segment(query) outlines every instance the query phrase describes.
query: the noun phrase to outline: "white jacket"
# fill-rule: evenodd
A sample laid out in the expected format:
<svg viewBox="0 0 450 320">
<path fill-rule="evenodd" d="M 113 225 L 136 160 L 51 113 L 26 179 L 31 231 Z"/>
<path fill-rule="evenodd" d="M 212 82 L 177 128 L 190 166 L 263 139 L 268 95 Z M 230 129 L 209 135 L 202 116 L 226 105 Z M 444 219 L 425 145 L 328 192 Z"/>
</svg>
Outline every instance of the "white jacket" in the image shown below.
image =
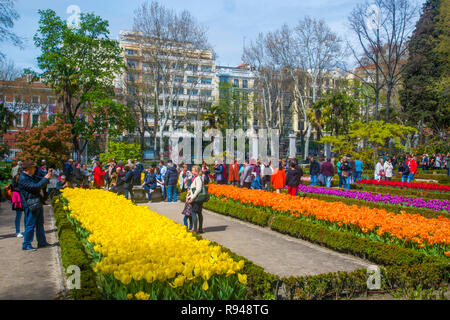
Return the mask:
<svg viewBox="0 0 450 320">
<path fill-rule="evenodd" d="M 379 161 L 376 165 L 375 170 L 375 176 L 379 176 L 380 173 L 383 169 L 383 167 Z"/>
<path fill-rule="evenodd" d="M 385 175 L 387 178 L 391 178 L 393 175 L 393 167 L 392 163 L 386 162 L 385 162 L 383 167 L 384 169 Z"/>
<path fill-rule="evenodd" d="M 194 180 L 191 185 L 187 195 L 187 200 L 194 200 L 198 195 L 201 191 L 203 182 L 201 177 L 199 174 Z M 195 188 L 195 192 L 193 195 L 191 191 L 194 187 Z"/>
</svg>

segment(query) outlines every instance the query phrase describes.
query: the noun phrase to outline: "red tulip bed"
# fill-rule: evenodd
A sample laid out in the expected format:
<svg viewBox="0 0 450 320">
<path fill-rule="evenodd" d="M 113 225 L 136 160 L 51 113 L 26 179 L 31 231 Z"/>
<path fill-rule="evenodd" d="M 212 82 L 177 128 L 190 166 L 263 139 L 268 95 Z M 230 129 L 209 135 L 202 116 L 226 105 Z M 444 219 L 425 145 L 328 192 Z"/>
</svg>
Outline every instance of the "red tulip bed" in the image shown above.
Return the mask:
<svg viewBox="0 0 450 320">
<path fill-rule="evenodd" d="M 446 185 L 434 184 L 419 183 L 411 182 L 410 183 L 397 181 L 371 180 L 362 180 L 356 182 L 358 183 L 370 185 L 385 186 L 403 188 L 420 189 L 425 190 L 445 192 L 450 192 L 450 186 Z"/>
</svg>

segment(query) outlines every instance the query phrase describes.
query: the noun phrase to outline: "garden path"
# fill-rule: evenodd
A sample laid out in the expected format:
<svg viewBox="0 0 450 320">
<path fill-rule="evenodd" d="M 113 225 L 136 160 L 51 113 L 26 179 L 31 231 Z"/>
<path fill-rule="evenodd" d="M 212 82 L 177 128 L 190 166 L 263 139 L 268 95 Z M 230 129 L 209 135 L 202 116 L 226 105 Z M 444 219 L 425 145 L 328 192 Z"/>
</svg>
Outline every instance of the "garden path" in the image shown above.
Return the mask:
<svg viewBox="0 0 450 320">
<path fill-rule="evenodd" d="M 12 211 L 10 202 L 2 202 L 0 209 L 0 300 L 51 300 L 61 298 L 64 291 L 64 286 L 62 283 L 62 274 L 58 257 L 59 253 L 59 249 L 57 241 L 56 229 L 52 212 L 50 206 L 44 206 L 44 216 L 46 236 L 48 243 L 57 245 L 50 247 L 42 248 L 35 251 L 23 251 L 22 246 L 23 238 L 17 238 L 15 234 L 14 222 L 16 214 Z M 21 231 L 24 232 L 24 218 L 22 213 L 21 224 Z M 36 237 L 34 237 L 33 247 L 37 247 Z"/>
<path fill-rule="evenodd" d="M 340 271 L 350 271 L 368 267 L 371 263 L 350 255 L 339 253 L 324 247 L 279 233 L 265 228 L 248 223 L 203 209 L 204 224 L 203 228 L 204 232 L 203 237 L 215 242 L 246 258 L 264 268 L 266 272 L 282 276 L 295 276 L 312 275 Z M 174 203 L 158 202 L 147 204 L 150 209 L 183 225 L 183 217 L 181 213 L 185 204 L 181 202 Z"/>
</svg>

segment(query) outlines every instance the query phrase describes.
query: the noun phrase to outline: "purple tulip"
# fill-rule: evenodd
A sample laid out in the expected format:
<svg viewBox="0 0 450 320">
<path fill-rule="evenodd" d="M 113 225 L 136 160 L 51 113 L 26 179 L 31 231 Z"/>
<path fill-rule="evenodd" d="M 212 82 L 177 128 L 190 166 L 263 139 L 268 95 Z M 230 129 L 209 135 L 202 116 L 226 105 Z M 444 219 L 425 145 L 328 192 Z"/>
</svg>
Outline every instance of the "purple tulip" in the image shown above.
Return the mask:
<svg viewBox="0 0 450 320">
<path fill-rule="evenodd" d="M 369 192 L 324 188 L 312 186 L 300 185 L 298 190 L 305 193 L 320 194 L 330 195 L 374 202 L 381 202 L 387 204 L 392 204 L 401 205 L 409 207 L 424 208 L 432 210 L 437 212 L 442 211 L 450 212 L 450 200 L 442 200 L 432 199 L 427 201 L 422 198 L 413 198 L 387 194 L 381 194 Z"/>
</svg>

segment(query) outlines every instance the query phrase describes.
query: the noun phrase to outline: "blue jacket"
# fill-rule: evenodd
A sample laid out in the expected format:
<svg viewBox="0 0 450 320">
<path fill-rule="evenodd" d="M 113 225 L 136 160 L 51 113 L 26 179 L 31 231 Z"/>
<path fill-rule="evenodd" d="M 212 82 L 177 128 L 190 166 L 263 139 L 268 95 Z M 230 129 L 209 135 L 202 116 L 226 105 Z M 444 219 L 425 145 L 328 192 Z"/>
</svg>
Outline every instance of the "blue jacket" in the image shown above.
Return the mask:
<svg viewBox="0 0 450 320">
<path fill-rule="evenodd" d="M 141 185 L 141 172 L 139 168 L 137 166 L 133 171 L 132 169 L 133 177 L 133 185 Z"/>
<path fill-rule="evenodd" d="M 358 172 L 362 172 L 364 167 L 362 161 L 358 160 L 355 160 L 355 171 Z"/>
<path fill-rule="evenodd" d="M 148 186 L 152 189 L 155 189 L 156 187 L 156 174 L 154 173 L 152 174 L 146 173 L 144 180 L 144 184 Z"/>
<path fill-rule="evenodd" d="M 134 175 L 133 171 L 129 170 L 131 171 L 126 172 L 125 175 L 124 175 L 119 178 L 123 183 L 120 183 L 120 186 L 125 190 L 131 190 L 133 187 L 133 179 Z M 118 184 L 119 186 L 119 183 Z"/>
<path fill-rule="evenodd" d="M 64 174 L 66 177 L 66 181 L 72 181 L 73 166 L 69 163 L 65 163 L 64 166 Z"/>
<path fill-rule="evenodd" d="M 166 174 L 164 178 L 164 184 L 167 186 L 171 185 L 172 186 L 177 184 L 178 180 L 178 174 L 177 169 L 173 166 L 169 167 L 168 168 Z"/>
<path fill-rule="evenodd" d="M 17 185 L 18 185 L 20 196 L 21 198 L 22 208 L 27 208 L 27 200 L 38 198 L 42 199 L 41 194 L 41 190 L 49 181 L 45 178 L 40 178 L 38 175 L 30 176 L 22 172 L 19 177 Z"/>
</svg>

